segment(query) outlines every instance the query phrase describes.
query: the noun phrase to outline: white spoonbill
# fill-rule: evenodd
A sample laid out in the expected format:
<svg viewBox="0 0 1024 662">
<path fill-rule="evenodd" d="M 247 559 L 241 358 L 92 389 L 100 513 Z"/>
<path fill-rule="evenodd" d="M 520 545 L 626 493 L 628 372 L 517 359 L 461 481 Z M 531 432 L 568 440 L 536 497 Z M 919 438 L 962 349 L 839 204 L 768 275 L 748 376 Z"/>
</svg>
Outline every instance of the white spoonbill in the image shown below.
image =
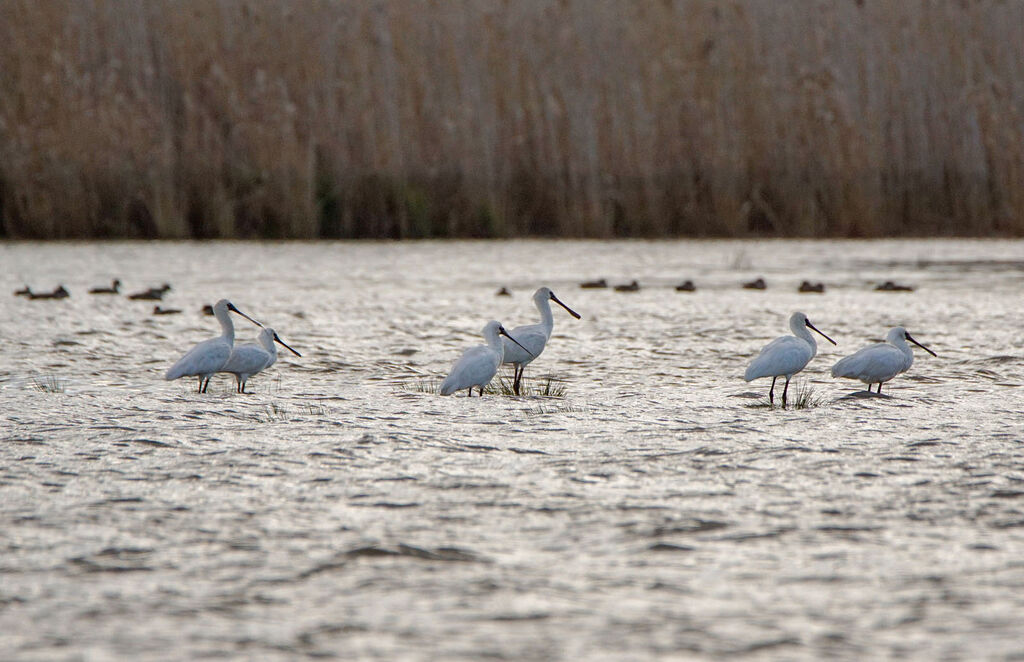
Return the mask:
<svg viewBox="0 0 1024 662">
<path fill-rule="evenodd" d="M 234 342 L 234 329 L 229 312 L 235 312 L 257 325 L 263 327 L 260 323 L 240 311 L 226 299 L 222 299 L 213 306 L 214 314 L 221 326 L 223 335 L 198 343 L 191 349 L 166 372 L 165 380 L 173 380 L 185 376 L 199 376 L 199 393 L 206 392 L 211 376 L 223 367 L 230 356 Z"/>
<path fill-rule="evenodd" d="M 490 321 L 484 327 L 482 332 L 487 344 L 473 347 L 465 351 L 454 364 L 449 374 L 441 384 L 440 395 L 449 395 L 461 389 L 469 389 L 468 395 L 472 396 L 472 387 L 478 387 L 482 397 L 484 387 L 492 380 L 502 362 L 504 351 L 501 335 L 510 339 L 518 345 L 516 339 L 509 335 L 498 321 Z"/>
<path fill-rule="evenodd" d="M 932 350 L 916 341 L 903 327 L 894 327 L 887 333 L 886 342 L 873 344 L 863 348 L 851 355 L 841 359 L 831 368 L 832 377 L 856 379 L 867 384 L 870 393 L 871 385 L 877 383 L 879 395 L 883 383 L 892 379 L 897 375 L 908 370 L 913 362 L 913 353 L 906 341 L 910 341 L 923 349 L 933 356 L 937 356 Z"/>
<path fill-rule="evenodd" d="M 277 361 L 277 352 L 275 342 L 280 344 L 300 358 L 301 354 L 285 343 L 272 328 L 264 327 L 258 337 L 258 344 L 247 344 L 234 346 L 226 363 L 217 372 L 234 374 L 236 379 L 236 393 L 246 393 L 245 388 L 247 379 L 272 366 Z"/>
<path fill-rule="evenodd" d="M 557 298 L 555 294 L 547 287 L 540 287 L 533 296 L 533 301 L 541 316 L 541 323 L 515 327 L 510 333 L 518 342 L 514 343 L 504 339 L 504 354 L 503 363 L 514 365 L 514 377 L 513 390 L 515 394 L 519 395 L 522 376 L 526 366 L 543 352 L 553 330 L 553 317 L 549 301 L 553 301 L 561 306 L 571 315 L 577 319 L 582 317 Z"/>
<path fill-rule="evenodd" d="M 835 346 L 836 342 L 819 330 L 809 321 L 804 313 L 796 312 L 790 317 L 789 325 L 794 335 L 780 337 L 767 344 L 754 359 L 746 370 L 744 378 L 748 382 L 758 378 L 772 376 L 773 380 L 769 395 L 770 404 L 774 402 L 774 387 L 778 376 L 786 376 L 786 382 L 782 398 L 784 408 L 786 405 L 788 386 L 793 375 L 801 371 L 817 353 L 817 346 L 814 338 L 807 329 L 811 329 L 823 336 Z"/>
</svg>

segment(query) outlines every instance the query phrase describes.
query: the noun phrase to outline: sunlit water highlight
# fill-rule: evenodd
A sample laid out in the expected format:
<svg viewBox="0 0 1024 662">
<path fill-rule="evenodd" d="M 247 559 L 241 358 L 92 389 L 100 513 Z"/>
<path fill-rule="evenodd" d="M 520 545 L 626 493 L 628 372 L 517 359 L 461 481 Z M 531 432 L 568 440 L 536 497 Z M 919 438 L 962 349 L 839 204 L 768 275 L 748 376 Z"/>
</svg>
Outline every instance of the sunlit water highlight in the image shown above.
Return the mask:
<svg viewBox="0 0 1024 662">
<path fill-rule="evenodd" d="M 1002 659 L 1021 654 L 1024 605 L 1024 243 L 1004 241 L 783 242 L 561 242 L 84 244 L 0 244 L 0 458 L 0 658 L 7 660 L 285 659 L 324 656 L 346 659 L 840 659 Z M 564 379 L 565 398 L 444 398 L 426 393 L 492 317 L 510 326 L 537 321 L 529 296 L 545 284 L 584 317 L 578 323 L 556 307 L 554 337 L 526 376 Z M 203 396 L 192 381 L 163 382 L 163 371 L 191 345 L 219 331 L 198 309 L 223 297 L 277 330 L 304 358 L 283 353 L 273 369 L 250 380 L 251 395 L 237 395 L 231 376 L 218 376 Z M 797 382 L 819 406 L 783 411 L 764 407 L 769 380 L 743 383 L 745 363 L 770 339 L 787 332 L 787 315 L 799 309 L 840 345 L 825 344 Z M 940 356 L 917 352 L 912 369 L 886 386 L 886 397 L 863 397 L 861 384 L 829 378 L 830 365 L 900 323 Z M 132 291 L 169 281 L 175 287 L 162 305 L 185 309 L 180 316 L 153 317 L 150 303 L 84 294 L 116 276 Z M 65 301 L 29 301 L 9 294 L 25 282 L 42 291 L 63 283 L 73 295 Z M 600 277 L 644 286 L 636 293 L 578 289 L 579 281 Z M 883 279 L 913 284 L 912 293 L 873 292 Z M 824 295 L 796 294 L 804 278 L 826 282 Z M 258 329 L 236 317 L 238 341 L 252 342 Z M 741 290 L 738 283 L 762 275 L 767 291 Z M 677 294 L 672 286 L 690 277 L 698 292 Z"/>
</svg>

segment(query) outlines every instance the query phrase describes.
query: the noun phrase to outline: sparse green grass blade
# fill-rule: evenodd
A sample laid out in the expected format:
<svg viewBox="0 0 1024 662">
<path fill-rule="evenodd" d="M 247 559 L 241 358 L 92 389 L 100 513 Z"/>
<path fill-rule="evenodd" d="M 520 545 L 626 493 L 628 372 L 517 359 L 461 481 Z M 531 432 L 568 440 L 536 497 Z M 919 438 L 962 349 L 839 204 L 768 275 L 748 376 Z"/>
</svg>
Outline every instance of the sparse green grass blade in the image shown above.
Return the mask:
<svg viewBox="0 0 1024 662">
<path fill-rule="evenodd" d="M 257 414 L 256 417 L 257 422 L 264 423 L 270 423 L 285 422 L 291 419 L 286 407 L 273 402 L 267 405 L 264 405 L 262 414 Z"/>
<path fill-rule="evenodd" d="M 819 407 L 826 404 L 830 401 L 826 396 L 818 394 L 814 388 L 804 381 L 793 381 L 790 386 L 786 409 L 807 409 Z M 771 403 L 767 396 L 748 407 L 752 408 L 762 408 L 769 409 L 782 408 L 781 390 L 776 387 L 775 404 Z"/>
<path fill-rule="evenodd" d="M 31 385 L 34 390 L 45 393 L 66 393 L 66 381 L 58 379 L 55 375 L 48 375 L 46 376 L 33 376 L 31 379 Z"/>
<path fill-rule="evenodd" d="M 563 398 L 567 391 L 564 380 L 548 375 L 534 380 L 525 376 L 521 381 L 520 388 L 520 396 L 527 397 L 540 397 Z M 514 396 L 513 383 L 513 378 L 506 374 L 499 374 L 484 390 L 486 394 L 493 395 Z"/>
<path fill-rule="evenodd" d="M 402 382 L 401 387 L 404 390 L 435 395 L 439 394 L 442 381 L 439 377 L 425 377 L 421 376 L 414 380 L 407 380 Z"/>
<path fill-rule="evenodd" d="M 524 377 L 521 383 L 520 395 L 526 397 L 564 398 L 567 391 L 564 379 L 552 376 L 545 376 L 534 380 Z M 403 381 L 400 386 L 403 390 L 431 394 L 439 394 L 442 379 L 435 377 L 421 377 L 416 379 Z M 484 390 L 485 395 L 506 396 L 514 396 L 513 385 L 513 378 L 508 374 L 498 374 Z"/>
</svg>

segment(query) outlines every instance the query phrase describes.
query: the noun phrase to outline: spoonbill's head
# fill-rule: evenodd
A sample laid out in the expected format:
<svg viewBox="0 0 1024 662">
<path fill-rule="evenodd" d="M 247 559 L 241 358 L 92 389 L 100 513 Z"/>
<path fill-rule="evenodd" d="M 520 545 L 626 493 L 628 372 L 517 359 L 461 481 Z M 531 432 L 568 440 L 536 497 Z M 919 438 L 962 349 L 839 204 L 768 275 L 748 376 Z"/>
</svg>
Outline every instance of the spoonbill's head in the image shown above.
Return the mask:
<svg viewBox="0 0 1024 662">
<path fill-rule="evenodd" d="M 496 321 L 489 321 L 483 329 L 483 334 L 485 338 L 489 338 L 499 336 L 504 336 L 524 350 L 531 356 L 536 357 L 531 351 L 524 347 L 504 329 L 500 322 Z"/>
<path fill-rule="evenodd" d="M 571 315 L 577 319 L 581 319 L 580 315 L 570 308 L 564 303 L 547 287 L 540 287 L 535 293 L 533 299 L 538 306 L 543 301 L 548 300 L 553 301 L 562 307 Z"/>
<path fill-rule="evenodd" d="M 231 302 L 226 299 L 220 299 L 213 307 L 214 315 L 221 319 L 225 317 L 229 311 L 236 313 L 263 329 L 263 325 L 259 322 L 250 317 L 236 308 Z"/>
<path fill-rule="evenodd" d="M 836 342 L 813 325 L 804 313 L 800 312 L 795 312 L 790 319 L 790 327 L 795 333 L 799 329 L 805 327 L 810 329 L 816 332 L 830 342 L 831 344 L 836 345 Z"/>
<path fill-rule="evenodd" d="M 886 339 L 890 342 L 894 339 L 900 339 L 908 341 L 916 345 L 935 357 L 937 357 L 936 353 L 927 347 L 915 340 L 904 327 L 896 327 L 891 329 Z"/>
<path fill-rule="evenodd" d="M 264 327 L 260 334 L 260 338 L 261 344 L 269 350 L 274 342 L 276 342 L 290 351 L 297 356 L 301 357 L 301 354 L 285 343 L 272 328 Z"/>
<path fill-rule="evenodd" d="M 897 344 L 901 341 L 906 340 L 907 332 L 905 328 L 901 326 L 897 327 L 894 327 L 890 329 L 886 336 L 886 341 L 892 344 Z"/>
</svg>

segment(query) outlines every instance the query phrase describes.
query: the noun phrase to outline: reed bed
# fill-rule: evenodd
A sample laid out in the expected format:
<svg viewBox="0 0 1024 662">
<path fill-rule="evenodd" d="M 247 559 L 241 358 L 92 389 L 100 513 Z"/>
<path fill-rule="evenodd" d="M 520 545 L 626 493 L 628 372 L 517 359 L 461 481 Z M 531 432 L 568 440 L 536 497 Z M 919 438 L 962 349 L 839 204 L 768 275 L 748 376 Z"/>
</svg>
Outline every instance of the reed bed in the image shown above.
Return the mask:
<svg viewBox="0 0 1024 662">
<path fill-rule="evenodd" d="M 995 0 L 555 0 L 346 0 L 49 0 L 4 0 L 0 5 L 0 236 L 35 238 L 110 237 L 185 238 L 715 236 L 871 237 L 901 235 L 1024 236 L 1024 3 Z"/>
</svg>

